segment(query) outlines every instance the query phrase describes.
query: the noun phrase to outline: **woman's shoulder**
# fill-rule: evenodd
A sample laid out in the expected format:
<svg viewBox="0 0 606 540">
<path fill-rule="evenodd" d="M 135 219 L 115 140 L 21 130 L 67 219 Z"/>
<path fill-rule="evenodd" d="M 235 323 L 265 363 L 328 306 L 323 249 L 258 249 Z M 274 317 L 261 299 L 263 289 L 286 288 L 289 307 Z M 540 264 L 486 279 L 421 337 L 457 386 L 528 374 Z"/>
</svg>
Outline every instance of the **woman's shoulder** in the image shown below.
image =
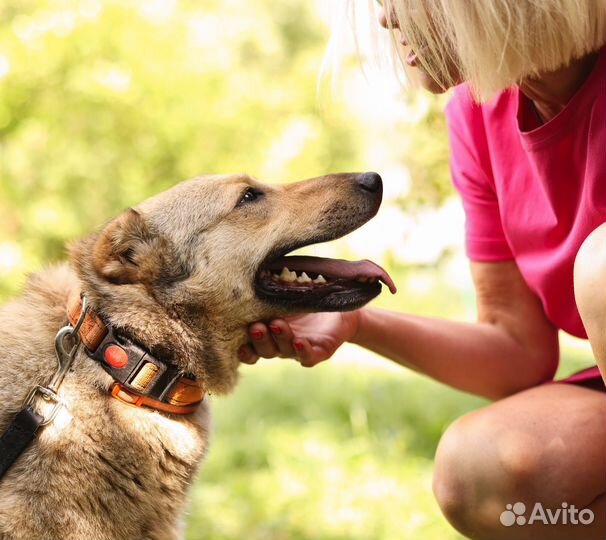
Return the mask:
<svg viewBox="0 0 606 540">
<path fill-rule="evenodd" d="M 480 133 L 484 135 L 491 130 L 491 126 L 498 125 L 502 130 L 505 125 L 511 124 L 508 120 L 515 119 L 517 114 L 517 93 L 513 90 L 504 90 L 487 102 L 481 103 L 476 100 L 470 87 L 465 83 L 455 88 L 445 111 L 451 131 L 461 134 L 471 134 L 476 136 Z"/>
<path fill-rule="evenodd" d="M 446 108 L 446 113 L 449 118 L 457 117 L 468 118 L 481 117 L 485 119 L 505 114 L 511 114 L 512 107 L 517 107 L 517 96 L 515 91 L 511 89 L 505 90 L 501 92 L 488 101 L 482 103 L 476 100 L 471 89 L 468 84 L 464 83 L 456 87 Z"/>
<path fill-rule="evenodd" d="M 455 87 L 452 93 L 452 95 L 446 109 L 447 113 L 450 113 L 454 109 L 463 110 L 467 112 L 471 112 L 480 108 L 482 105 L 475 100 L 471 89 L 466 82 Z"/>
</svg>

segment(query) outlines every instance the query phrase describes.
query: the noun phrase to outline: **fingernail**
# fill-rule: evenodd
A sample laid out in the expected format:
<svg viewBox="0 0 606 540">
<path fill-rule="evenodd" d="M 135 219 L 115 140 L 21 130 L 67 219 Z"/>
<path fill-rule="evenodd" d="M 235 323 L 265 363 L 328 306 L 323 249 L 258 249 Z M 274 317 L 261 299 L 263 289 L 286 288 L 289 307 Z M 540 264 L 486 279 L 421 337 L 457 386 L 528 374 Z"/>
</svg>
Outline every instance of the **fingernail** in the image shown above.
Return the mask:
<svg viewBox="0 0 606 540">
<path fill-rule="evenodd" d="M 238 354 L 238 358 L 242 361 L 244 361 L 248 359 L 248 352 L 244 349 L 240 349 L 237 354 Z"/>
<path fill-rule="evenodd" d="M 278 335 L 282 333 L 282 329 L 278 326 L 272 325 L 270 327 L 271 332 Z"/>
<path fill-rule="evenodd" d="M 260 340 L 263 338 L 264 334 L 261 330 L 256 330 L 251 332 L 251 336 L 256 340 Z"/>
<path fill-rule="evenodd" d="M 304 349 L 304 344 L 300 342 L 295 341 L 293 344 L 295 349 L 296 349 L 299 351 L 305 350 Z"/>
</svg>

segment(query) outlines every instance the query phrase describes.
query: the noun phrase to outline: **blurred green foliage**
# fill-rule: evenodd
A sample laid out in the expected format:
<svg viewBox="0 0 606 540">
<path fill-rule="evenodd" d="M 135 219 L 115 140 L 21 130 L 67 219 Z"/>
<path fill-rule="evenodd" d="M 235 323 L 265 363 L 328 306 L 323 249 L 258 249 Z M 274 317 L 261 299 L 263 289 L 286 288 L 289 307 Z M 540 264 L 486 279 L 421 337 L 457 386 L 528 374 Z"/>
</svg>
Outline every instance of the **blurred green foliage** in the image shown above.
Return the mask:
<svg viewBox="0 0 606 540">
<path fill-rule="evenodd" d="M 9 69 L 0 80 L 0 242 L 16 242 L 25 260 L 1 281 L 0 296 L 19 289 L 21 272 L 62 257 L 65 242 L 88 232 L 124 208 L 183 179 L 203 173 L 245 172 L 270 175 L 272 181 L 295 179 L 355 167 L 359 141 L 342 108 L 330 107 L 319 113 L 315 84 L 326 31 L 308 4 L 299 0 L 239 2 L 169 2 L 108 1 L 4 0 L 0 6 L 0 54 Z M 295 139 L 295 148 L 288 148 L 289 138 Z"/>
<path fill-rule="evenodd" d="M 402 202 L 403 209 L 409 210 L 416 207 L 427 208 L 436 208 L 449 196 L 454 193 L 449 171 L 449 153 L 448 138 L 446 134 L 446 120 L 443 111 L 449 96 L 430 97 L 425 93 L 417 91 L 408 93 L 404 98 L 410 102 L 410 108 L 423 110 L 423 114 L 408 121 L 403 121 L 395 126 L 397 130 L 408 135 L 403 142 L 400 158 L 410 171 L 410 175 L 413 180 L 411 192 Z"/>
</svg>

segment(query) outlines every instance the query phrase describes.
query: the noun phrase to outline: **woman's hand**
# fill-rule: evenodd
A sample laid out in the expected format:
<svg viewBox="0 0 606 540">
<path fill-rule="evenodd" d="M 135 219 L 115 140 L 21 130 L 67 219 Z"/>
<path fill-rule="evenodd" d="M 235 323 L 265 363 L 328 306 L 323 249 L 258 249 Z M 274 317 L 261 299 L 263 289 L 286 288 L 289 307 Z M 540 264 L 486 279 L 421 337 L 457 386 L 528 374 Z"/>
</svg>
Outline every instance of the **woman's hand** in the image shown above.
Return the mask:
<svg viewBox="0 0 606 540">
<path fill-rule="evenodd" d="M 267 324 L 260 322 L 256 322 L 250 325 L 248 331 L 251 342 L 239 348 L 238 355 L 241 361 L 252 365 L 261 357 L 271 358 L 275 357 L 296 358 L 304 367 L 311 367 L 331 357 L 338 348 L 346 341 L 350 340 L 357 332 L 359 321 L 359 311 L 351 312 L 332 312 L 305 314 L 284 319 L 274 319 Z"/>
</svg>

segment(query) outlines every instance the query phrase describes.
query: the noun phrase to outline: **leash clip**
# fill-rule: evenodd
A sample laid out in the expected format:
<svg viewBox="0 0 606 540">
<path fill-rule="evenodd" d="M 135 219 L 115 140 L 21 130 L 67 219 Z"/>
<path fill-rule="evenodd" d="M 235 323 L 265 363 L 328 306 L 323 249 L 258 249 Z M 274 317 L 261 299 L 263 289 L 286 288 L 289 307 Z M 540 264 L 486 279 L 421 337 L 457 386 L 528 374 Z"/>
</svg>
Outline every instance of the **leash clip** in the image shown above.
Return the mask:
<svg viewBox="0 0 606 540">
<path fill-rule="evenodd" d="M 57 393 L 50 388 L 39 385 L 36 385 L 29 393 L 23 405 L 24 408 L 30 408 L 36 396 L 42 397 L 45 401 L 55 403 L 48 417 L 44 417 L 40 423 L 41 426 L 47 425 L 53 421 L 57 415 L 60 409 L 64 404 L 62 400 L 58 397 Z"/>
<path fill-rule="evenodd" d="M 47 386 L 38 385 L 34 386 L 28 394 L 24 403 L 24 408 L 30 407 L 36 396 L 42 397 L 45 401 L 54 403 L 51 413 L 43 419 L 40 425 L 45 426 L 54 420 L 64 403 L 58 396 L 58 391 L 73 362 L 80 345 L 81 341 L 80 337 L 78 333 L 84 321 L 89 307 L 87 298 L 83 295 L 81 313 L 75 326 L 67 325 L 61 328 L 57 333 L 55 337 L 55 349 L 58 365 L 57 369 L 50 382 Z M 66 339 L 72 339 L 73 345 L 69 348 L 66 347 Z"/>
</svg>

